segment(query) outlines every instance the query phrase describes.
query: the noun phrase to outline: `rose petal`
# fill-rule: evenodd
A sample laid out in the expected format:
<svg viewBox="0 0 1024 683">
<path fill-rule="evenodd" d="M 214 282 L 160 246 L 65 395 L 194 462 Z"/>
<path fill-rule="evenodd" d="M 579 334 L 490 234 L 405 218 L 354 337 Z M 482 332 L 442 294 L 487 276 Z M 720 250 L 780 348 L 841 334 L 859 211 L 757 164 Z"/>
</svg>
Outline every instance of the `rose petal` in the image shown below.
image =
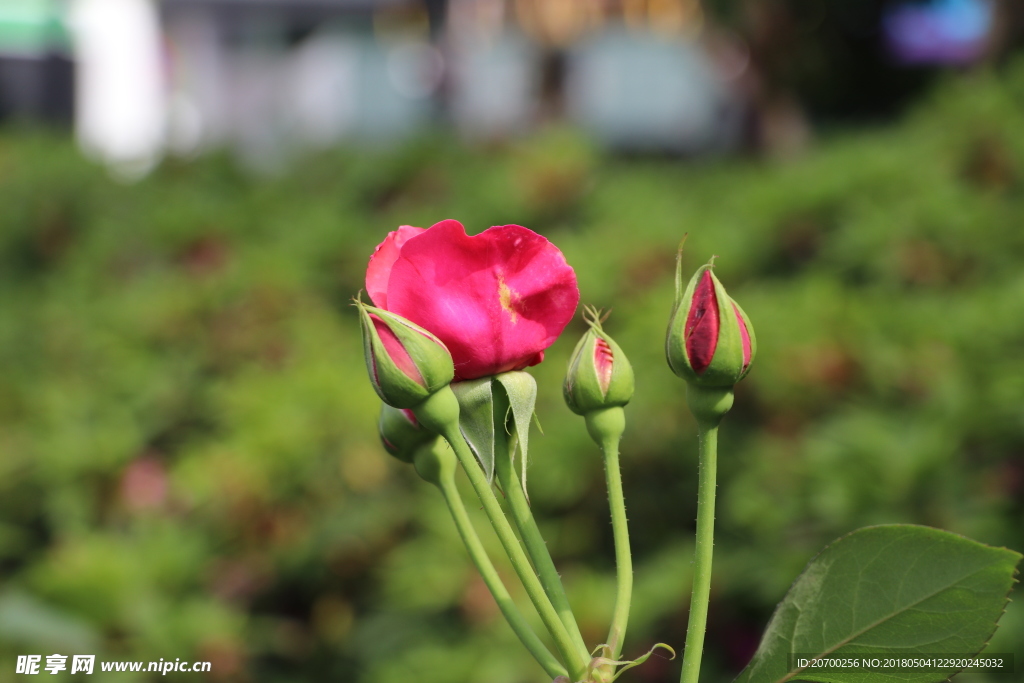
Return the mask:
<svg viewBox="0 0 1024 683">
<path fill-rule="evenodd" d="M 715 294 L 714 285 L 710 271 L 705 271 L 695 289 L 685 328 L 687 356 L 694 371 L 698 374 L 702 373 L 710 364 L 716 349 L 720 326 L 719 310 Z"/>
<path fill-rule="evenodd" d="M 750 336 L 745 322 L 740 314 L 738 307 L 733 302 L 732 306 L 740 328 L 743 350 L 743 369 L 745 370 L 751 361 L 752 349 Z"/>
<path fill-rule="evenodd" d="M 366 288 L 371 301 L 378 307 L 387 310 L 387 287 L 392 267 L 398 256 L 403 245 L 409 240 L 423 233 L 426 229 L 410 226 L 400 226 L 398 230 L 390 232 L 385 239 L 376 248 L 369 262 L 366 275 Z"/>
<path fill-rule="evenodd" d="M 599 337 L 595 340 L 594 355 L 594 363 L 599 383 L 602 393 L 606 395 L 610 386 L 614 362 L 614 354 L 607 342 L 603 338 Z"/>
<path fill-rule="evenodd" d="M 407 351 L 395 334 L 382 320 L 375 315 L 371 315 L 371 319 L 388 355 L 398 368 L 417 384 L 423 385 L 424 381 L 422 375 Z M 373 370 L 376 374 L 376 365 Z"/>
<path fill-rule="evenodd" d="M 414 240 L 406 241 L 392 267 L 387 292 L 388 309 L 435 333 L 448 348 L 455 363 L 456 379 L 470 379 L 535 365 L 543 360 L 543 351 L 555 341 L 574 314 L 579 298 L 575 275 L 558 249 L 545 238 L 517 224 L 493 227 L 476 236 L 467 236 L 461 223 L 449 219 L 435 225 Z"/>
</svg>

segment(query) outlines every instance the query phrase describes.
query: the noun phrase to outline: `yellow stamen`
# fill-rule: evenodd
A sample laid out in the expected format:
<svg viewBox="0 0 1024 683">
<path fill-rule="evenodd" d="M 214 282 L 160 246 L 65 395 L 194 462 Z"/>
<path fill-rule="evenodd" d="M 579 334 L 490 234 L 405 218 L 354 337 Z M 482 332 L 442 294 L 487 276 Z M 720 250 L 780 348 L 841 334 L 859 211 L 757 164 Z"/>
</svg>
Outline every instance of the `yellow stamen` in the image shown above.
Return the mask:
<svg viewBox="0 0 1024 683">
<path fill-rule="evenodd" d="M 518 315 L 512 306 L 514 293 L 505 282 L 502 275 L 498 275 L 499 295 L 499 302 L 502 308 L 509 314 L 511 321 L 514 325 L 517 321 Z"/>
</svg>

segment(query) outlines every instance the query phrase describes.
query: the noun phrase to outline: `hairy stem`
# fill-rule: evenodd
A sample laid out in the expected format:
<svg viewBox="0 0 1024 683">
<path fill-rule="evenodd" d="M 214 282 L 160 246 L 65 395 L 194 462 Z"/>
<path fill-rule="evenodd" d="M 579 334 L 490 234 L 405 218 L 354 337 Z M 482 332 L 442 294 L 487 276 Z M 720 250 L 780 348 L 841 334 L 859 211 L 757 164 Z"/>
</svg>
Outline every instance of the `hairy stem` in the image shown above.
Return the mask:
<svg viewBox="0 0 1024 683">
<path fill-rule="evenodd" d="M 697 522 L 693 580 L 689 617 L 682 662 L 681 683 L 698 683 L 708 611 L 712 565 L 716 482 L 718 421 L 698 420 L 699 450 L 699 472 Z"/>
<path fill-rule="evenodd" d="M 616 560 L 617 588 L 612 620 L 607 641 L 613 659 L 619 659 L 626 631 L 630 608 L 633 579 L 633 573 L 628 528 L 619 462 L 619 437 L 608 436 L 601 444 L 604 455 L 609 504 L 610 508 Z"/>
<path fill-rule="evenodd" d="M 473 562 L 510 626 L 523 644 L 550 677 L 554 678 L 567 675 L 567 671 L 543 643 L 526 621 L 509 594 L 498 573 L 489 558 L 473 526 L 454 481 L 454 476 L 449 475 L 441 478 L 439 487 L 446 501 L 457 529 Z"/>
<path fill-rule="evenodd" d="M 448 386 L 433 394 L 413 409 L 417 418 L 425 428 L 440 435 L 449 443 L 480 500 L 487 516 L 514 569 L 543 623 L 551 635 L 555 645 L 572 676 L 573 680 L 579 680 L 585 675 L 588 659 L 577 650 L 573 641 L 547 596 L 512 528 L 505 516 L 492 488 L 464 437 L 459 426 L 460 409 L 457 398 Z"/>
<path fill-rule="evenodd" d="M 579 652 L 585 659 L 589 659 L 589 653 L 577 624 L 559 575 L 535 520 L 520 481 L 512 470 L 509 442 L 505 434 L 497 434 L 495 449 L 495 467 L 497 479 L 506 497 L 507 505 L 513 523 L 523 541 L 527 554 L 536 570 L 545 593 L 548 597 Z"/>
</svg>

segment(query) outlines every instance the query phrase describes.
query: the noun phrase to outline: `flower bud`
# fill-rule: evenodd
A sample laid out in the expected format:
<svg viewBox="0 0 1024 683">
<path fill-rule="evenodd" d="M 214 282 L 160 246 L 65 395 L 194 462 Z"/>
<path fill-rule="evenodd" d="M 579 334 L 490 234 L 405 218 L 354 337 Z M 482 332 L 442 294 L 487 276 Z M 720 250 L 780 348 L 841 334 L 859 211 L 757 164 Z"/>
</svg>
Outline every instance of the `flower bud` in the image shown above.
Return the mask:
<svg viewBox="0 0 1024 683">
<path fill-rule="evenodd" d="M 698 269 L 683 293 L 681 274 L 681 260 L 677 260 L 676 287 L 676 301 L 669 325 L 666 343 L 667 360 L 673 372 L 688 382 L 699 387 L 730 388 L 747 374 L 756 352 L 754 331 L 746 314 L 727 294 L 724 288 L 712 271 L 714 259 Z"/>
<path fill-rule="evenodd" d="M 564 398 L 569 408 L 576 414 L 585 415 L 595 410 L 626 405 L 632 397 L 634 390 L 634 375 L 630 363 L 616 342 L 603 331 L 597 310 L 588 307 L 584 315 L 590 327 L 578 343 L 573 353 L 563 387 Z"/>
<path fill-rule="evenodd" d="M 454 376 L 453 361 L 445 345 L 433 334 L 396 314 L 358 302 L 362 328 L 364 352 L 368 372 L 375 391 L 386 404 L 396 408 L 413 408 L 435 392 L 449 384 Z"/>
<path fill-rule="evenodd" d="M 417 474 L 425 481 L 439 487 L 443 486 L 445 481 L 453 483 L 453 478 L 457 468 L 457 457 L 451 448 L 445 440 L 438 438 L 433 443 L 422 445 L 415 450 L 414 464 Z"/>
<path fill-rule="evenodd" d="M 431 441 L 436 435 L 422 427 L 410 409 L 397 409 L 383 403 L 378 423 L 379 432 L 383 446 L 389 454 L 407 463 L 412 463 L 417 448 Z"/>
</svg>

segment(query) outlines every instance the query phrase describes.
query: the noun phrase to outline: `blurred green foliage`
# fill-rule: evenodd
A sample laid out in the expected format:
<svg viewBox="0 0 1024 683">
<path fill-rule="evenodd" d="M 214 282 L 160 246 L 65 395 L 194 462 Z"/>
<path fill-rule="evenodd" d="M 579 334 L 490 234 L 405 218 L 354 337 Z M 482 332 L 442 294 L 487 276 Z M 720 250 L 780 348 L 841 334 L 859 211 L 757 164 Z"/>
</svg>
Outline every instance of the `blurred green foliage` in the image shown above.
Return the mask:
<svg viewBox="0 0 1024 683">
<path fill-rule="evenodd" d="M 378 403 L 365 377 L 352 296 L 360 289 L 367 257 L 389 229 L 458 217 L 472 233 L 494 224 L 521 223 L 550 237 L 577 270 L 584 302 L 614 310 L 606 326 L 634 363 L 637 388 L 622 452 L 636 567 L 636 601 L 625 653 L 636 657 L 658 640 L 679 647 L 683 641 L 696 491 L 696 429 L 685 408 L 683 385 L 666 367 L 662 352 L 676 245 L 687 231 L 686 271 L 718 254 L 717 273 L 755 323 L 760 353 L 723 428 L 715 579 L 705 665 L 709 682 L 730 680 L 750 656 L 772 608 L 815 551 L 858 526 L 884 522 L 928 523 L 990 544 L 1024 548 L 1024 67 L 997 76 L 976 74 L 948 84 L 902 124 L 829 139 L 803 158 L 785 164 L 605 159 L 569 130 L 550 130 L 507 145 L 475 150 L 440 136 L 387 152 L 343 151 L 305 160 L 281 179 L 250 178 L 224 157 L 168 163 L 139 185 L 120 186 L 80 158 L 68 140 L 15 130 L 0 139 L 0 679 L 13 680 L 15 654 L 94 653 L 104 660 L 212 660 L 212 681 L 334 681 L 361 683 L 525 683 L 543 680 L 474 575 L 437 492 L 383 452 L 375 432 Z M 590 643 L 602 642 L 613 597 L 611 534 L 598 452 L 561 400 L 561 375 L 584 323 L 577 319 L 534 372 L 544 436 L 534 436 L 530 472 L 532 501 Z M 1024 609 L 1012 602 L 989 649 L 1024 656 Z M 676 681 L 679 663 L 656 658 L 625 676 L 626 681 Z M 95 680 L 132 681 L 146 675 L 95 673 Z M 963 683 L 996 682 L 1013 677 L 964 676 Z"/>
</svg>

